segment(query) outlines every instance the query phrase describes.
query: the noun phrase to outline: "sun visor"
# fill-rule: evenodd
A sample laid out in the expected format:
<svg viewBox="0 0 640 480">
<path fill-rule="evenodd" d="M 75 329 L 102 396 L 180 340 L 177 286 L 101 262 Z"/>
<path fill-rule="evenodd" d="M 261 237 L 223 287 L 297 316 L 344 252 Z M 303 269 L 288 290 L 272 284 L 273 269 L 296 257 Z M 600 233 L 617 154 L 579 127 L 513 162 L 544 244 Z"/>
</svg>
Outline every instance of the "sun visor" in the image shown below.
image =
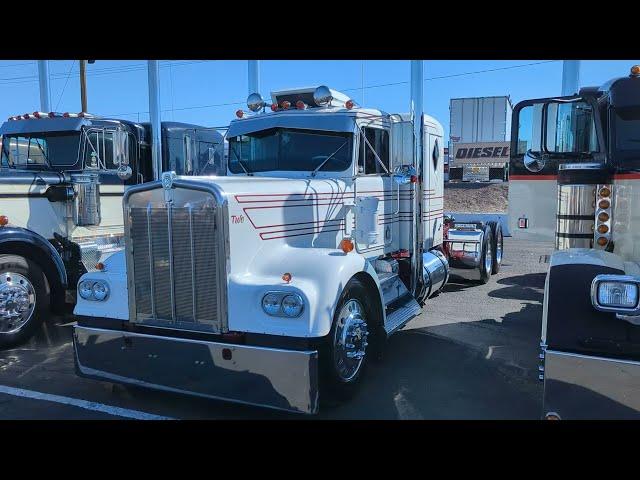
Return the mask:
<svg viewBox="0 0 640 480">
<path fill-rule="evenodd" d="M 0 135 L 12 135 L 49 132 L 79 131 L 82 126 L 89 126 L 92 124 L 90 120 L 82 118 L 46 118 L 44 119 L 12 120 L 4 122 L 0 128 Z"/>
<path fill-rule="evenodd" d="M 227 137 L 233 137 L 257 131 L 265 130 L 273 128 L 291 128 L 340 132 L 353 132 L 354 128 L 354 116 L 344 114 L 336 115 L 325 113 L 314 115 L 307 112 L 292 112 L 284 115 L 273 114 L 259 115 L 245 119 L 232 122 L 228 131 Z"/>
</svg>

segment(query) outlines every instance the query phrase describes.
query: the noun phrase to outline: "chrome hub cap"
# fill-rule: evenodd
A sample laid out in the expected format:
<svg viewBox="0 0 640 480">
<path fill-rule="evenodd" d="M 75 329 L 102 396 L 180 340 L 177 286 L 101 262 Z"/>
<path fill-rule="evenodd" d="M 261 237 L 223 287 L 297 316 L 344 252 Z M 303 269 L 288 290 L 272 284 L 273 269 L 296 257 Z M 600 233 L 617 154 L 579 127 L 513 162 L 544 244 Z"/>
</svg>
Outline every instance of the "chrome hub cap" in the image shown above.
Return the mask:
<svg viewBox="0 0 640 480">
<path fill-rule="evenodd" d="M 341 309 L 338 317 L 334 337 L 334 365 L 339 376 L 342 380 L 347 382 L 353 379 L 357 374 L 360 369 L 364 359 L 368 343 L 367 338 L 369 334 L 364 309 L 358 300 L 350 299 Z"/>
<path fill-rule="evenodd" d="M 485 268 L 486 271 L 491 272 L 492 270 L 492 252 L 491 241 L 490 241 L 488 242 L 487 243 L 487 247 L 486 251 L 484 264 Z"/>
<path fill-rule="evenodd" d="M 29 280 L 21 274 L 9 272 L 4 272 L 0 277 L 0 334 L 15 332 L 24 326 L 32 316 L 35 308 L 35 289 Z"/>
</svg>

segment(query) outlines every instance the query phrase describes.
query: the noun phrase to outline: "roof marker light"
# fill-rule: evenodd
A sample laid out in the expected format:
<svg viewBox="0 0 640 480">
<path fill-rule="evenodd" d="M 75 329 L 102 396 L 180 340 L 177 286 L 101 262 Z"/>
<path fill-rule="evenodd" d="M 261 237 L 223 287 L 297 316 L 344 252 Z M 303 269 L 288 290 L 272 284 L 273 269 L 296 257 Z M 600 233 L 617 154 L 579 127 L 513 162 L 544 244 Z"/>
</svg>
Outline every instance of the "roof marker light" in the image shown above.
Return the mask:
<svg viewBox="0 0 640 480">
<path fill-rule="evenodd" d="M 276 103 L 272 103 L 274 104 L 271 104 L 271 110 L 274 111 L 274 112 L 278 110 L 278 105 Z"/>
<path fill-rule="evenodd" d="M 632 76 L 640 76 L 640 65 L 633 65 L 631 68 L 630 72 Z"/>
<path fill-rule="evenodd" d="M 236 116 L 239 118 L 243 118 L 244 114 L 243 110 L 239 109 L 236 112 Z"/>
<path fill-rule="evenodd" d="M 286 100 L 281 103 L 281 107 L 286 110 L 290 108 L 291 104 L 289 101 Z"/>
<path fill-rule="evenodd" d="M 25 119 L 30 119 L 31 117 L 31 115 L 27 113 L 28 114 L 24 114 L 23 117 Z"/>
<path fill-rule="evenodd" d="M 304 110 L 306 107 L 305 103 L 301 100 L 298 100 L 296 103 L 296 108 L 300 110 Z"/>
<path fill-rule="evenodd" d="M 345 107 L 349 110 L 353 108 L 354 107 L 354 103 L 353 100 L 350 99 L 345 102 Z"/>
</svg>

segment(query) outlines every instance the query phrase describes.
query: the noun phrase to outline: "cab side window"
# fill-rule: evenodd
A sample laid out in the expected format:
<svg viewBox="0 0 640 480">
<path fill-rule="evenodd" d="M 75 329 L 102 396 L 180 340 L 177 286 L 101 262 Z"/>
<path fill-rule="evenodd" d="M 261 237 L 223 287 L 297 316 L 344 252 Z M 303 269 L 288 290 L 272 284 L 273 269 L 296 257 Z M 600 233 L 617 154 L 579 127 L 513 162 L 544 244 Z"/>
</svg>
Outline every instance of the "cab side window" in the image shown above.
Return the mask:
<svg viewBox="0 0 640 480">
<path fill-rule="evenodd" d="M 360 145 L 358 163 L 358 173 L 366 175 L 380 175 L 387 173 L 380 163 L 376 157 L 376 153 L 386 169 L 389 170 L 389 131 L 377 128 L 364 127 L 362 130 L 367 141 L 360 137 Z"/>
</svg>

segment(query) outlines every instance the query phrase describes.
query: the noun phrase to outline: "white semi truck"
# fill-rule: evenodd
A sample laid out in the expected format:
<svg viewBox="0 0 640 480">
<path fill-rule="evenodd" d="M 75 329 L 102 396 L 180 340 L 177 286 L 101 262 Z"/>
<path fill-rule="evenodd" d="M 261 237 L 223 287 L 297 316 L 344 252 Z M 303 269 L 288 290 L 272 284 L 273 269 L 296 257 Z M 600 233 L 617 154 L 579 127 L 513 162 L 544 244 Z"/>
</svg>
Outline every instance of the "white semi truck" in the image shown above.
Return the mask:
<svg viewBox="0 0 640 480">
<path fill-rule="evenodd" d="M 96 116 L 85 113 L 34 112 L 10 117 L 0 128 L 2 139 L 0 156 L 0 348 L 11 347 L 27 340 L 51 312 L 63 312 L 66 305 L 74 303 L 78 278 L 116 250 L 123 248 L 122 198 L 127 187 L 153 180 L 150 124 Z M 158 133 L 164 148 L 165 169 L 174 169 L 185 175 L 210 174 L 222 166 L 222 135 L 217 131 L 200 126 L 174 122 L 163 122 Z"/>
<path fill-rule="evenodd" d="M 320 398 L 347 399 L 358 385 L 370 357 L 379 352 L 385 340 L 421 312 L 423 303 L 442 289 L 452 271 L 485 283 L 499 269 L 502 258 L 502 232 L 499 224 L 466 223 L 457 225 L 443 215 L 443 131 L 440 123 L 416 109 L 411 116 L 360 107 L 342 93 L 322 86 L 273 92 L 269 113 L 260 94 L 248 97 L 249 112 L 239 110 L 228 131 L 229 157 L 226 176 L 189 178 L 165 172 L 161 180 L 133 187 L 124 196 L 125 251 L 110 256 L 101 271 L 89 272 L 80 278 L 74 344 L 77 373 L 86 377 L 306 413 L 318 412 Z"/>
</svg>

